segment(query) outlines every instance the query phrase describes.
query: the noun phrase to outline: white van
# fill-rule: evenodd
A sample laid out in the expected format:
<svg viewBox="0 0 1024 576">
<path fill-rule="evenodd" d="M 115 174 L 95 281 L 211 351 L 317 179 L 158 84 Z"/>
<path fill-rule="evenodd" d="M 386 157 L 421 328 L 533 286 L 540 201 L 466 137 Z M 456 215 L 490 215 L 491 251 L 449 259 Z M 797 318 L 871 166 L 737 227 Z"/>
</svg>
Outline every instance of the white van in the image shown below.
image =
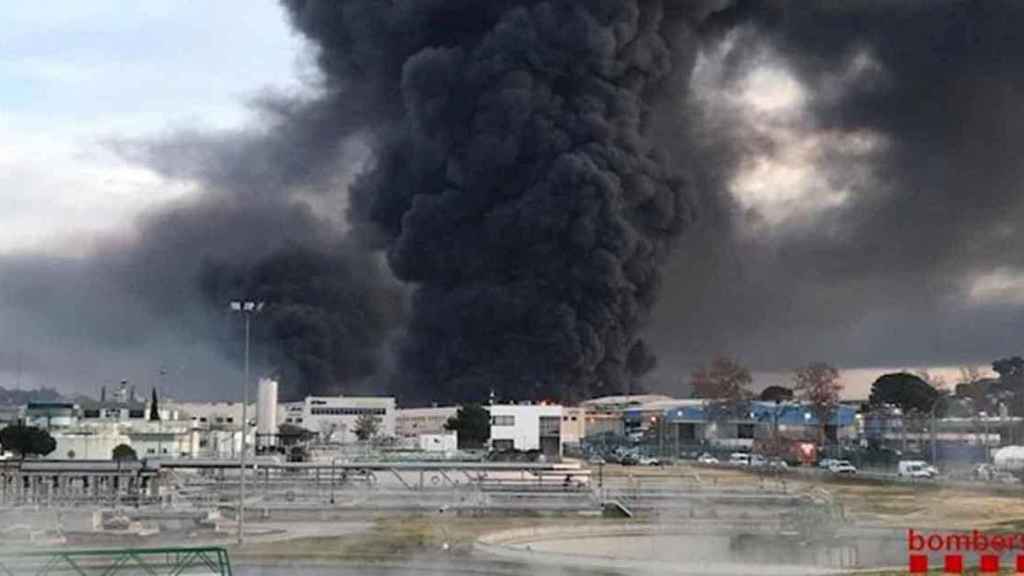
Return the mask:
<svg viewBox="0 0 1024 576">
<path fill-rule="evenodd" d="M 898 474 L 900 477 L 917 478 L 934 478 L 937 474 L 937 470 L 926 462 L 919 460 L 907 460 L 898 462 Z"/>
</svg>

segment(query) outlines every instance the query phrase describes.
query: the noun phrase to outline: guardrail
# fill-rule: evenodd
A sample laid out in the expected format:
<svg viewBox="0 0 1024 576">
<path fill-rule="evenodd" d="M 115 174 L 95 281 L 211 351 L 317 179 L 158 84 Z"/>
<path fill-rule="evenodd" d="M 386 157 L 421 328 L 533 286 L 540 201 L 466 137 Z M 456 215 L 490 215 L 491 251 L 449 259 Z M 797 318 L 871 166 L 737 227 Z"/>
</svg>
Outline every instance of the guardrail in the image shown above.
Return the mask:
<svg viewBox="0 0 1024 576">
<path fill-rule="evenodd" d="M 226 549 L 219 547 L 193 547 L 189 548 L 139 548 L 36 551 L 5 554 L 0 551 L 0 574 L 7 576 L 48 575 L 68 572 L 80 576 L 106 576 L 140 574 L 155 576 L 204 575 L 232 576 L 231 564 Z"/>
</svg>

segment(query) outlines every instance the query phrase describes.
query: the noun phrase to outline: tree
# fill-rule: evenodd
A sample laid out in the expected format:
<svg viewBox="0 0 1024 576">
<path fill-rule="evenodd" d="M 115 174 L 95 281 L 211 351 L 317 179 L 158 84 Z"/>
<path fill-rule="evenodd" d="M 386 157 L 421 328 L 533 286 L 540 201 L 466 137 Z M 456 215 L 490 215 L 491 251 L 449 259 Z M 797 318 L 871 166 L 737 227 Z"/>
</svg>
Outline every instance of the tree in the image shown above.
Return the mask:
<svg viewBox="0 0 1024 576">
<path fill-rule="evenodd" d="M 160 417 L 159 413 L 158 404 L 157 392 L 154 386 L 152 390 L 152 395 L 149 418 L 150 421 L 160 421 Z"/>
<path fill-rule="evenodd" d="M 1024 379 L 1024 358 L 1017 356 L 1007 358 L 999 359 L 992 363 L 992 368 L 999 376 L 1000 380 L 1005 381 L 1019 381 Z"/>
<path fill-rule="evenodd" d="M 377 435 L 379 428 L 379 423 L 376 417 L 371 414 L 366 413 L 360 415 L 357 419 L 354 430 L 353 430 L 359 440 L 364 441 L 369 440 Z"/>
<path fill-rule="evenodd" d="M 489 411 L 477 404 L 468 404 L 459 408 L 455 416 L 449 418 L 445 425 L 446 430 L 456 432 L 459 448 L 482 448 L 490 438 L 490 415 Z"/>
<path fill-rule="evenodd" d="M 137 460 L 137 455 L 134 449 L 130 446 L 126 444 L 119 444 L 112 450 L 112 459 L 116 462 L 128 462 Z"/>
<path fill-rule="evenodd" d="M 0 430 L 0 445 L 5 450 L 14 453 L 24 460 L 27 456 L 38 455 L 45 456 L 53 452 L 56 448 L 56 442 L 48 431 L 34 426 L 25 426 L 22 422 L 8 426 Z"/>
<path fill-rule="evenodd" d="M 702 367 L 692 373 L 691 378 L 692 395 L 696 398 L 715 399 L 723 399 L 733 401 L 749 398 L 751 394 L 749 390 L 752 380 L 749 370 L 734 360 L 726 357 L 716 357 L 709 368 Z"/>
<path fill-rule="evenodd" d="M 916 413 L 921 414 L 930 412 L 940 393 L 924 379 L 916 375 L 905 372 L 900 372 L 882 375 L 872 384 L 869 402 L 873 405 L 891 404 L 897 406 L 906 414 Z"/>
<path fill-rule="evenodd" d="M 792 400 L 794 397 L 794 392 L 791 388 L 775 385 L 765 388 L 760 395 L 760 400 L 764 401 L 773 402 L 779 401 L 779 402 Z"/>
<path fill-rule="evenodd" d="M 839 371 L 827 363 L 817 362 L 798 369 L 794 372 L 794 393 L 799 400 L 808 404 L 811 411 L 819 422 L 819 443 L 823 443 L 825 438 L 825 431 L 832 416 L 838 406 L 842 385 L 839 381 Z"/>
</svg>

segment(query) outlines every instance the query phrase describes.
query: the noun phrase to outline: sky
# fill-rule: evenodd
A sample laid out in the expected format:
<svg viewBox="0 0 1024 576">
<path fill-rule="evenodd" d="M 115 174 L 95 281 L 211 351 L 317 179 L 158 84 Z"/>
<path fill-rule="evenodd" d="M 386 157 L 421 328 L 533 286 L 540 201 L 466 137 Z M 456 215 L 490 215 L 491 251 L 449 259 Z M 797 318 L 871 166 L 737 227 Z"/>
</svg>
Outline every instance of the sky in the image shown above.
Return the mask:
<svg viewBox="0 0 1024 576">
<path fill-rule="evenodd" d="M 199 15 L 195 5 L 171 0 L 141 2 L 100 0 L 64 3 L 56 11 L 52 5 L 19 2 L 4 8 L 0 36 L 0 193 L 5 209 L 0 215 L 0 252 L 46 249 L 67 253 L 81 251 L 97 233 L 124 234 L 137 214 L 157 204 L 185 196 L 194 191 L 187 182 L 169 181 L 143 166 L 127 162 L 102 144 L 112 138 L 137 138 L 185 128 L 220 130 L 242 127 L 251 115 L 246 102 L 268 88 L 285 92 L 298 90 L 302 66 L 301 40 L 291 32 L 276 2 L 236 0 L 204 4 Z"/>
<path fill-rule="evenodd" d="M 87 258 L 106 244 L 132 241 L 144 216 L 162 206 L 185 201 L 199 193 L 199 185 L 191 179 L 167 177 L 143 163 L 125 159 L 108 144 L 115 140 L 154 139 L 186 129 L 213 133 L 236 130 L 252 123 L 252 101 L 266 93 L 299 94 L 309 65 L 301 40 L 289 28 L 277 3 L 271 0 L 228 0 L 199 4 L 168 0 L 146 1 L 99 0 L 52 5 L 15 2 L 0 13 L 0 202 L 0 259 L 6 258 L 6 288 L 0 306 L 4 327 L 0 332 L 0 387 L 50 386 L 69 393 L 97 393 L 99 386 L 124 379 L 141 384 L 183 388 L 186 395 L 200 393 L 203 383 L 188 383 L 208 376 L 234 377 L 208 342 L 181 343 L 179 338 L 140 333 L 113 343 L 93 330 L 89 317 L 98 287 L 75 283 L 86 278 L 75 265 L 89 266 Z M 41 286 L 55 302 L 30 306 L 18 295 L 25 290 L 16 277 L 21 262 L 44 262 L 26 269 L 24 283 L 37 293 Z M 107 291 L 116 311 L 134 309 L 128 295 Z M 46 316 L 45 307 L 62 316 L 60 322 Z M 40 267 L 54 275 L 35 277 Z M 160 321 L 146 316 L 147 323 Z"/>
<path fill-rule="evenodd" d="M 725 353 L 753 366 L 759 385 L 786 383 L 788 370 L 805 362 L 828 360 L 843 369 L 849 397 L 865 397 L 869 382 L 886 370 L 927 368 L 953 382 L 959 365 L 984 366 L 997 357 L 1018 353 L 1014 340 L 1024 325 L 1024 266 L 1017 243 L 1019 162 L 1015 159 L 1022 89 L 1013 55 L 1012 35 L 999 34 L 1020 15 L 953 15 L 968 24 L 969 48 L 959 52 L 957 24 L 948 30 L 949 15 L 937 8 L 914 20 L 923 32 L 903 35 L 888 30 L 885 10 L 865 1 L 849 11 L 878 26 L 847 25 L 848 14 L 822 7 L 783 21 L 735 11 L 731 32 L 702 45 L 681 108 L 686 124 L 678 134 L 695 188 L 703 195 L 699 219 L 670 258 L 647 335 L 660 359 L 651 385 L 675 392 L 702 360 Z M 314 93 L 319 77 L 308 44 L 292 30 L 280 5 L 270 0 L 228 0 L 201 4 L 170 1 L 96 1 L 50 6 L 18 2 L 0 13 L 0 258 L 7 276 L 0 284 L 0 386 L 53 386 L 68 392 L 90 392 L 121 377 L 152 384 L 161 370 L 182 385 L 182 395 L 203 395 L 203 379 L 228 378 L 235 368 L 208 342 L 152 328 L 164 319 L 136 301 L 135 291 L 108 291 L 94 273 L 112 245 L 130 244 L 151 231 L 152 215 L 199 197 L 214 178 L 182 162 L 189 148 L 229 156 L 234 136 L 264 125 L 267 98 L 281 102 Z M 106 293 L 127 309 L 124 323 L 93 306 Z M 941 63 L 928 39 L 933 24 L 943 30 Z M 160 143 L 140 156 L 112 143 Z M 825 40 L 816 35 L 822 22 L 832 22 L 834 34 Z M 114 330 L 118 322 L 146 330 Z M 11 281 L 20 270 L 31 280 Z M 172 151 L 154 160 L 152 150 Z"/>
</svg>

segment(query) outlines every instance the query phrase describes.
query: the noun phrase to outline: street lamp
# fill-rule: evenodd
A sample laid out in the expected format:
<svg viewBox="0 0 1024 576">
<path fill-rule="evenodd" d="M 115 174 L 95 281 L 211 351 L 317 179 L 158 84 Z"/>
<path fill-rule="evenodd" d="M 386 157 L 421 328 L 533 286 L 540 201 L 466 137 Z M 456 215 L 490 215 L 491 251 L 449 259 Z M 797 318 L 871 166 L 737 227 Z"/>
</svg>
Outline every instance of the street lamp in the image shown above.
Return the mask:
<svg viewBox="0 0 1024 576">
<path fill-rule="evenodd" d="M 242 432 L 241 445 L 239 496 L 237 539 L 240 546 L 244 541 L 244 509 L 246 474 L 247 436 L 247 417 L 248 389 L 250 377 L 250 327 L 252 315 L 262 310 L 264 303 L 260 302 L 244 300 L 246 301 L 230 301 L 230 310 L 243 315 L 245 322 L 244 364 L 244 377 L 242 385 L 242 417 L 241 428 Z"/>
<path fill-rule="evenodd" d="M 941 403 L 945 403 L 945 397 L 941 396 L 938 396 L 933 403 L 930 412 L 931 454 L 932 460 L 931 462 L 933 466 L 938 466 L 937 459 L 937 423 L 936 412 Z"/>
</svg>

